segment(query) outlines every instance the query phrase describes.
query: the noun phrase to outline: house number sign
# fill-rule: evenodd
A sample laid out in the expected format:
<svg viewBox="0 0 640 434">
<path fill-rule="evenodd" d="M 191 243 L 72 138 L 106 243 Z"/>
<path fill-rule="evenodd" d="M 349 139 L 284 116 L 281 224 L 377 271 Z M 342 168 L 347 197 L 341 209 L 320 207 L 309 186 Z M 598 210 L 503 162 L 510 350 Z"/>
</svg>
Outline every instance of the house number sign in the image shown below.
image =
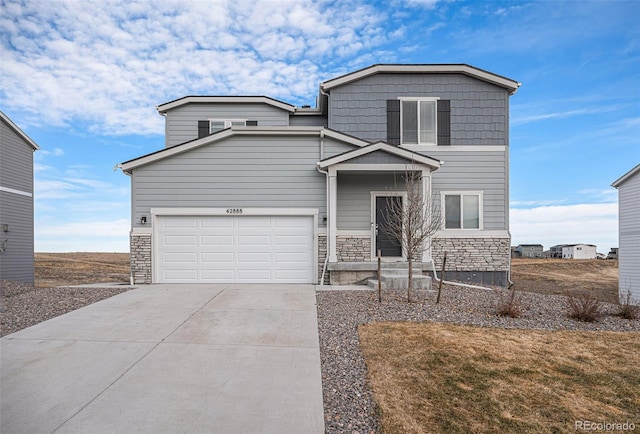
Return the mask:
<svg viewBox="0 0 640 434">
<path fill-rule="evenodd" d="M 227 215 L 228 214 L 241 214 L 243 213 L 243 209 L 241 208 L 230 208 L 226 210 Z"/>
</svg>

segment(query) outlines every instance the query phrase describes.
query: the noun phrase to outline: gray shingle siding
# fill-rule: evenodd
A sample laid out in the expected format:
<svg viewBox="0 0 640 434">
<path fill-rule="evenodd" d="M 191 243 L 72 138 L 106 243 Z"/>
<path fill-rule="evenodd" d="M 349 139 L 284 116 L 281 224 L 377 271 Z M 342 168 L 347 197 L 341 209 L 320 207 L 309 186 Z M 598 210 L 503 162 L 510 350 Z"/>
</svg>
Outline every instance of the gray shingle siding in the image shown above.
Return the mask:
<svg viewBox="0 0 640 434">
<path fill-rule="evenodd" d="M 282 109 L 265 104 L 257 103 L 190 103 L 167 111 L 165 128 L 166 132 L 165 146 L 170 147 L 198 138 L 198 121 L 212 119 L 241 119 L 258 121 L 258 126 L 289 126 L 289 112 Z"/>
<path fill-rule="evenodd" d="M 329 100 L 329 116 L 328 123 L 330 128 L 371 141 L 387 140 L 387 100 L 411 96 L 438 97 L 445 100 L 450 100 L 451 114 L 451 145 L 507 145 L 508 99 L 508 93 L 505 89 L 477 79 L 459 74 L 378 74 L 332 89 Z"/>
</svg>

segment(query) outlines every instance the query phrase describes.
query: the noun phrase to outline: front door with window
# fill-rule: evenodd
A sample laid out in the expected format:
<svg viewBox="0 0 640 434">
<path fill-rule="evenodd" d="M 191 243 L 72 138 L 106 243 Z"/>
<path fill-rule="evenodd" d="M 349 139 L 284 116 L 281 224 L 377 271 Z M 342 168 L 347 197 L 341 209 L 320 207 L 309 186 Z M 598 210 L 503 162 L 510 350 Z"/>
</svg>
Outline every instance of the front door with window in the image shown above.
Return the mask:
<svg viewBox="0 0 640 434">
<path fill-rule="evenodd" d="M 402 257 L 402 248 L 398 241 L 385 230 L 388 226 L 387 220 L 390 216 L 389 208 L 391 204 L 395 202 L 395 209 L 402 209 L 402 196 L 376 196 L 375 199 L 375 247 L 376 254 L 379 249 L 382 257 Z"/>
</svg>

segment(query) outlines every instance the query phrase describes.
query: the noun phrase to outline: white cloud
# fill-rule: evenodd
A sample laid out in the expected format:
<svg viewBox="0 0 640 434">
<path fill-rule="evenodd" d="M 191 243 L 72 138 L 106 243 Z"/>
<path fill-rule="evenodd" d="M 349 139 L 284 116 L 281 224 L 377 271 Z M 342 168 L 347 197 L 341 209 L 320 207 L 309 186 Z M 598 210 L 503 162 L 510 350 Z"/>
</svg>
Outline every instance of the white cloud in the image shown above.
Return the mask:
<svg viewBox="0 0 640 434">
<path fill-rule="evenodd" d="M 302 0 L 189 2 L 179 1 L 158 2 L 107 0 L 99 2 L 79 0 L 73 1 L 3 3 L 3 13 L 0 19 L 3 86 L 0 95 L 9 110 L 20 115 L 23 122 L 68 127 L 79 121 L 89 123 L 89 132 L 107 135 L 143 134 L 162 134 L 164 121 L 154 111 L 154 105 L 188 94 L 264 94 L 296 103 L 305 103 L 316 95 L 318 82 L 334 75 L 321 73 L 324 68 L 334 68 L 349 56 L 368 53 L 389 38 L 380 24 L 384 17 L 370 6 Z"/>
<path fill-rule="evenodd" d="M 606 253 L 612 247 L 618 247 L 618 208 L 617 203 L 594 203 L 588 204 L 541 206 L 526 209 L 516 208 L 510 210 L 510 222 L 513 245 L 531 243 L 543 244 L 546 250 L 552 245 L 568 243 L 585 243 L 597 245 L 598 251 Z"/>
</svg>

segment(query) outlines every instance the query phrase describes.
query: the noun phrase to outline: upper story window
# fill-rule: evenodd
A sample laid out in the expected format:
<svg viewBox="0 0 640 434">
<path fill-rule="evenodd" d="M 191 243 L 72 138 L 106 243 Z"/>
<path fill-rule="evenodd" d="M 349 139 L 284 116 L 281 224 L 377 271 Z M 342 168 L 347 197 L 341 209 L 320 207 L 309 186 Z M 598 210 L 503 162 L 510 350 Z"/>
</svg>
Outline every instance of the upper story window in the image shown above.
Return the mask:
<svg viewBox="0 0 640 434">
<path fill-rule="evenodd" d="M 437 98 L 400 98 L 401 124 L 401 144 L 437 144 Z"/>
<path fill-rule="evenodd" d="M 236 119 L 215 119 L 209 121 L 209 133 L 211 134 L 215 132 L 219 131 L 223 129 L 229 128 L 232 126 L 246 126 L 246 120 Z"/>
<path fill-rule="evenodd" d="M 456 192 L 442 192 L 442 206 L 444 210 L 444 217 L 445 229 L 482 229 L 482 192 L 466 192 L 462 193 Z"/>
</svg>

